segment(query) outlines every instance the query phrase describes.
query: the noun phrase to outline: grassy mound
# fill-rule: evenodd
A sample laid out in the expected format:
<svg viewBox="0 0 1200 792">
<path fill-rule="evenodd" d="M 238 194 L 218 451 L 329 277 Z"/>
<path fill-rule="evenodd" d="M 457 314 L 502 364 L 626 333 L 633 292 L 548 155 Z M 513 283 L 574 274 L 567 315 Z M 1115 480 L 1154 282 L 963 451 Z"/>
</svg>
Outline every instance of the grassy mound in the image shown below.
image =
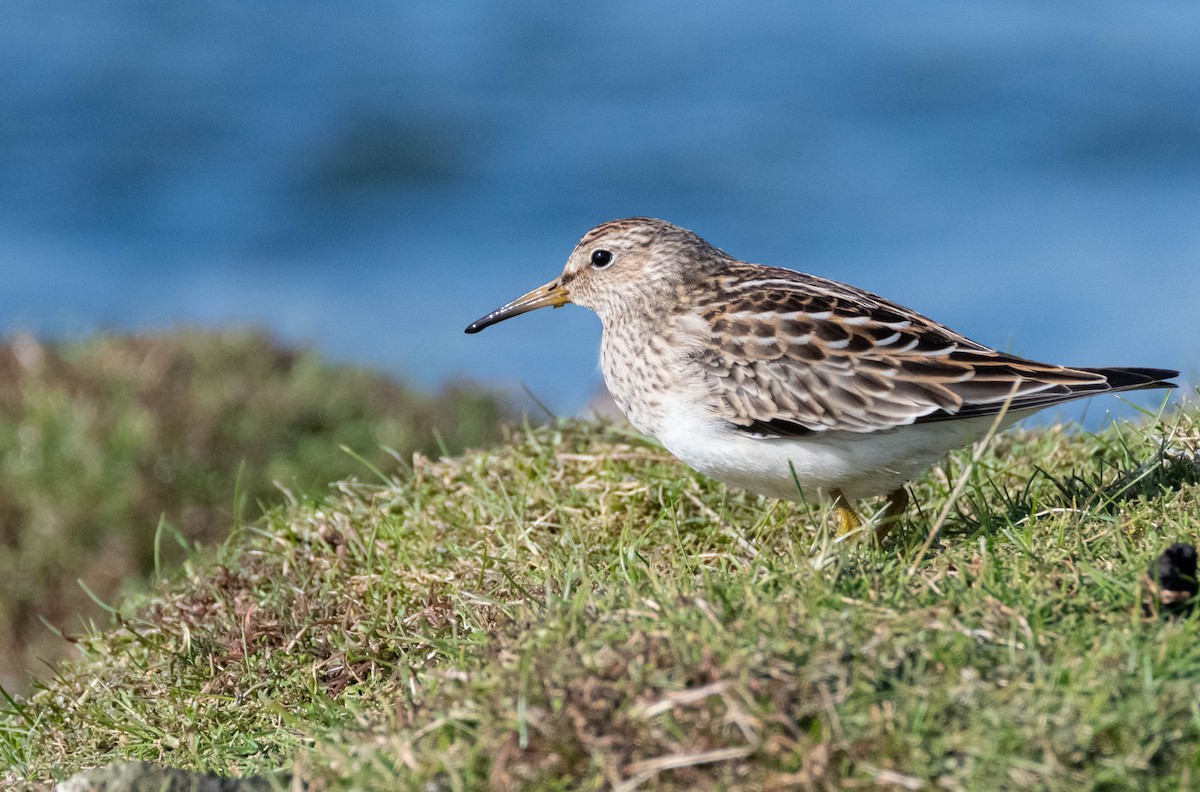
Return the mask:
<svg viewBox="0 0 1200 792">
<path fill-rule="evenodd" d="M 1053 430 L 1002 435 L 977 457 L 963 451 L 913 488 L 925 509 L 885 547 L 831 540 L 822 508 L 771 502 L 726 489 L 684 469 L 654 444 L 618 430 L 573 423 L 526 432 L 502 449 L 436 462 L 421 459 L 392 481 L 342 484 L 336 496 L 282 507 L 238 532 L 213 560 L 194 559 L 146 600 L 121 610 L 119 629 L 82 638 L 85 660 L 64 667 L 29 699 L 12 702 L 0 721 L 0 757 L 10 776 L 47 780 L 122 757 L 228 774 L 293 769 L 315 788 L 536 789 L 730 788 L 1058 789 L 1185 788 L 1200 780 L 1200 717 L 1195 694 L 1200 665 L 1196 619 L 1169 619 L 1155 612 L 1144 571 L 1164 545 L 1200 531 L 1200 415 L 1193 411 L 1142 426 L 1113 428 L 1097 436 Z"/>
<path fill-rule="evenodd" d="M 282 348 L 260 333 L 178 332 L 144 337 L 104 336 L 77 343 L 45 345 L 23 336 L 0 346 L 0 684 L 17 687 L 34 658 L 56 658 L 67 648 L 40 620 L 75 633 L 84 619 L 99 612 L 77 580 L 106 601 L 131 580 L 144 580 L 156 562 L 181 558 L 179 543 L 219 541 L 227 536 L 235 514 L 258 516 L 257 502 L 283 502 L 275 481 L 289 488 L 325 490 L 328 482 L 365 468 L 338 447 L 345 445 L 376 465 L 394 466 L 381 445 L 407 456 L 415 450 L 435 453 L 441 444 L 454 451 L 499 439 L 499 421 L 512 415 L 497 396 L 466 387 L 449 388 L 439 394 L 419 394 L 375 373 L 323 363 L 311 352 Z M 155 538 L 161 516 L 166 530 Z"/>
</svg>

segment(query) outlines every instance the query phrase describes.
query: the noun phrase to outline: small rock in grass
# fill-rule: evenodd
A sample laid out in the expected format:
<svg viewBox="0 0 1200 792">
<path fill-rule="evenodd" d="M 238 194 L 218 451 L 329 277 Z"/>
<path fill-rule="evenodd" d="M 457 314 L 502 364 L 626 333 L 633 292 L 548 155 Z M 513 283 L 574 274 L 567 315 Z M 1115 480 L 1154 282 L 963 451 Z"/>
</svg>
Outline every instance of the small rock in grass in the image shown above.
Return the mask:
<svg viewBox="0 0 1200 792">
<path fill-rule="evenodd" d="M 285 775 L 274 779 L 259 777 L 237 779 L 206 775 L 140 762 L 125 762 L 97 768 L 79 774 L 57 785 L 57 792 L 157 792 L 270 792 L 277 789 L 287 789 L 290 781 Z"/>
<path fill-rule="evenodd" d="M 1174 613 L 1186 612 L 1190 611 L 1193 599 L 1200 588 L 1197 581 L 1197 550 L 1192 545 L 1184 543 L 1176 543 L 1167 548 L 1150 567 L 1148 573 L 1155 593 L 1164 610 Z"/>
</svg>

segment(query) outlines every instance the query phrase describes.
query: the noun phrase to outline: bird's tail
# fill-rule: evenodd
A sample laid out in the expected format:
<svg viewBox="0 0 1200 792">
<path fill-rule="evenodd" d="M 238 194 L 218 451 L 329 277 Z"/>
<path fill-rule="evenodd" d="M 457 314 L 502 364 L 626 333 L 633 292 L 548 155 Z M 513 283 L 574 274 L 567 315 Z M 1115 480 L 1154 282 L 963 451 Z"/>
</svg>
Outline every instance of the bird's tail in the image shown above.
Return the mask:
<svg viewBox="0 0 1200 792">
<path fill-rule="evenodd" d="M 1179 387 L 1176 383 L 1168 381 L 1179 376 L 1181 372 L 1167 369 L 1135 367 L 1080 367 L 1079 370 L 1099 375 L 1105 378 L 1107 385 L 1106 392 L 1126 391 L 1146 389 L 1167 389 Z"/>
</svg>

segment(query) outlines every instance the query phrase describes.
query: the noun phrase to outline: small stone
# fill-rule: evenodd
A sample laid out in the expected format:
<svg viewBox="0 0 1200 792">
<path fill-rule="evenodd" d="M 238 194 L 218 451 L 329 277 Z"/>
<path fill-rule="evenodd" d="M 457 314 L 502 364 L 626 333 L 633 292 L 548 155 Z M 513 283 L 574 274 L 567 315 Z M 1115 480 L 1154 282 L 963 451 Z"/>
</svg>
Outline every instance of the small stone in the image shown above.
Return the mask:
<svg viewBox="0 0 1200 792">
<path fill-rule="evenodd" d="M 1197 550 L 1192 545 L 1184 543 L 1176 543 L 1167 548 L 1150 567 L 1148 573 L 1157 591 L 1158 597 L 1163 606 L 1171 610 L 1185 609 L 1200 589 L 1197 580 Z"/>
<path fill-rule="evenodd" d="M 284 774 L 272 780 L 262 776 L 247 778 L 228 778 L 197 773 L 140 762 L 126 762 L 100 767 L 80 773 L 57 785 L 56 792 L 147 792 L 268 792 L 272 790 L 289 788 L 290 779 Z"/>
</svg>

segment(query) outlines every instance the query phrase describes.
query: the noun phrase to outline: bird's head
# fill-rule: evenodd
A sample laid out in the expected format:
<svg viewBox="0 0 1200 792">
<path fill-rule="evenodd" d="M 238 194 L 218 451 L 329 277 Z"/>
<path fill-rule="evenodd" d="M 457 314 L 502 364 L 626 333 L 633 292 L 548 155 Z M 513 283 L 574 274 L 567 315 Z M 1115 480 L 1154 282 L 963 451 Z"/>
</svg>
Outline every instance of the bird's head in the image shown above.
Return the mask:
<svg viewBox="0 0 1200 792">
<path fill-rule="evenodd" d="M 559 307 L 569 302 L 594 310 L 604 322 L 624 313 L 635 312 L 645 314 L 667 309 L 686 297 L 687 284 L 710 269 L 714 270 L 729 257 L 690 231 L 658 219 L 635 217 L 605 223 L 589 231 L 579 242 L 569 257 L 561 276 L 489 313 L 466 328 L 466 333 L 474 333 L 506 319 L 542 307 Z"/>
</svg>

